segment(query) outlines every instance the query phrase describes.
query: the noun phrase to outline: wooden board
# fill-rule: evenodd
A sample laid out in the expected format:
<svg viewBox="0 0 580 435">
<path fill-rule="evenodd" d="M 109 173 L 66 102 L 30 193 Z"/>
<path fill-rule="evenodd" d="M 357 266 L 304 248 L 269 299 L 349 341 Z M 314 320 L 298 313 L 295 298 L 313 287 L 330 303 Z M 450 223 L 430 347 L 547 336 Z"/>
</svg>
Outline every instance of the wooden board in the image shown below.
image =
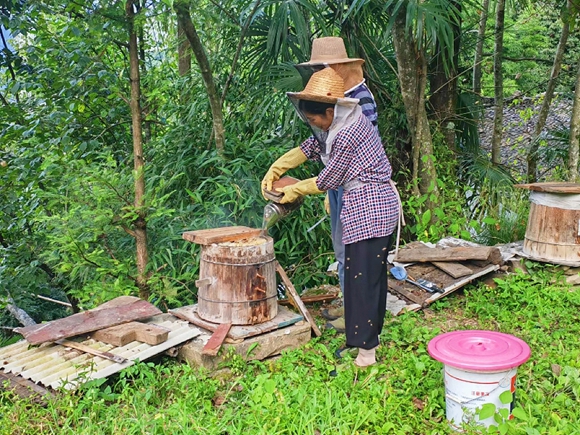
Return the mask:
<svg viewBox="0 0 580 435">
<path fill-rule="evenodd" d="M 473 274 L 460 278 L 453 278 L 449 275 L 430 263 L 418 263 L 406 266 L 407 272 L 416 278 L 422 278 L 427 280 L 433 282 L 444 290 L 444 293 L 430 293 L 410 283 L 396 280 L 389 274 L 388 283 L 389 292 L 399 296 L 414 303 L 412 306 L 408 306 L 405 311 L 416 311 L 421 309 L 459 289 L 477 278 L 498 270 L 501 266 L 493 264 L 487 264 L 483 266 L 477 266 L 475 263 L 471 262 L 466 264 L 473 270 Z"/>
<path fill-rule="evenodd" d="M 259 335 L 268 332 L 294 324 L 304 319 L 302 315 L 295 313 L 284 307 L 279 306 L 277 316 L 269 321 L 253 325 L 235 325 L 231 327 L 227 335 L 230 338 L 234 340 L 244 339 L 248 337 Z M 197 304 L 191 305 L 168 310 L 169 313 L 181 319 L 212 332 L 215 332 L 220 324 L 209 322 L 201 318 L 197 313 Z"/>
<path fill-rule="evenodd" d="M 147 318 L 161 313 L 160 310 L 145 300 L 140 300 L 132 303 L 116 307 L 90 310 L 72 315 L 64 318 L 45 323 L 22 328 L 16 328 L 15 332 L 23 335 L 30 344 L 38 344 L 57 340 L 87 333 L 139 319 Z"/>
<path fill-rule="evenodd" d="M 429 293 L 424 291 L 420 291 L 421 295 L 418 295 L 409 290 L 406 289 L 404 285 L 405 283 L 401 281 L 396 280 L 393 278 L 388 279 L 388 285 L 389 289 L 394 290 L 395 293 L 412 302 L 413 302 L 423 308 L 427 308 L 430 304 L 424 301 L 428 298 Z"/>
<path fill-rule="evenodd" d="M 263 191 L 265 197 L 272 201 L 277 202 L 285 195 L 283 193 L 278 191 L 278 189 L 294 184 L 301 181 L 293 177 L 285 176 L 272 183 L 272 190 L 268 191 L 267 189 Z"/>
<path fill-rule="evenodd" d="M 208 341 L 205 345 L 202 350 L 202 355 L 217 356 L 218 352 L 232 325 L 231 323 L 225 323 L 219 325 Z"/>
<path fill-rule="evenodd" d="M 548 182 L 546 183 L 539 183 L 519 184 L 513 185 L 515 187 L 541 192 L 555 193 L 580 194 L 580 184 L 565 182 Z"/>
<path fill-rule="evenodd" d="M 317 337 L 321 336 L 322 334 L 308 310 L 300 298 L 294 287 L 281 265 L 276 261 L 276 270 L 280 276 L 284 284 L 288 296 L 294 300 L 294 304 L 310 324 L 313 331 Z"/>
<path fill-rule="evenodd" d="M 137 341 L 153 345 L 160 344 L 168 339 L 169 329 L 152 324 L 146 324 L 138 322 L 130 322 L 124 324 L 115 326 L 97 331 L 92 334 L 92 339 L 117 346 L 124 346 L 133 341 Z"/>
<path fill-rule="evenodd" d="M 460 263 L 452 262 L 433 262 L 431 263 L 454 278 L 459 278 L 468 275 L 473 274 L 473 270 L 470 268 L 465 266 Z"/>
<path fill-rule="evenodd" d="M 179 357 L 194 366 L 203 367 L 208 370 L 221 370 L 233 353 L 237 354 L 243 361 L 262 360 L 278 355 L 286 351 L 299 348 L 309 342 L 311 338 L 311 328 L 307 322 L 302 321 L 290 326 L 233 343 L 226 342 L 221 346 L 225 349 L 214 357 L 203 355 L 202 350 L 205 342 L 210 339 L 210 332 L 203 334 L 185 344 L 179 350 Z"/>
<path fill-rule="evenodd" d="M 439 261 L 444 262 L 451 262 L 473 260 L 479 260 L 495 264 L 501 264 L 502 260 L 501 252 L 495 247 L 460 247 L 432 248 L 426 247 L 424 248 L 400 249 L 394 261 L 402 263 L 427 262 Z"/>
<path fill-rule="evenodd" d="M 261 229 L 256 229 L 243 226 L 232 226 L 230 227 L 225 227 L 206 229 L 185 232 L 181 235 L 183 239 L 197 244 L 206 245 L 210 245 L 215 243 L 232 242 L 244 239 L 259 237 L 261 233 Z"/>
</svg>

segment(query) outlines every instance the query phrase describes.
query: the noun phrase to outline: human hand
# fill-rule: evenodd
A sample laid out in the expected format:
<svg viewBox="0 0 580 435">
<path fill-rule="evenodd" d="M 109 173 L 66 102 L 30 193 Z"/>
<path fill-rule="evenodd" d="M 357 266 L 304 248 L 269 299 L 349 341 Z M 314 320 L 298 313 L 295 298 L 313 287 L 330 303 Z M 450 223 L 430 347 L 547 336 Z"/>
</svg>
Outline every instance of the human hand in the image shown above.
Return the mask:
<svg viewBox="0 0 580 435">
<path fill-rule="evenodd" d="M 324 191 L 319 190 L 316 184 L 317 176 L 312 178 L 300 181 L 292 185 L 285 187 L 279 190 L 285 194 L 279 202 L 283 204 L 293 202 L 299 198 L 300 196 L 304 196 L 310 194 L 318 194 Z"/>
</svg>

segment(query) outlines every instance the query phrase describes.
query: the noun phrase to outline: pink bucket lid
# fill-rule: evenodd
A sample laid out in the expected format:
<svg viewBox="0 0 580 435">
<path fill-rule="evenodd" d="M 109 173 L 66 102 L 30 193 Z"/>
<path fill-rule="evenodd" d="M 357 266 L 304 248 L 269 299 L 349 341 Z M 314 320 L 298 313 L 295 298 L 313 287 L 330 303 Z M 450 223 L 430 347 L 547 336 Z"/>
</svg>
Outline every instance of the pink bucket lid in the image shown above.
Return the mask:
<svg viewBox="0 0 580 435">
<path fill-rule="evenodd" d="M 455 368 L 479 371 L 498 371 L 519 366 L 529 359 L 531 352 L 529 346 L 522 340 L 511 335 L 497 332 L 480 330 L 461 330 L 442 334 L 433 338 L 428 345 L 428 353 L 435 359 Z"/>
</svg>

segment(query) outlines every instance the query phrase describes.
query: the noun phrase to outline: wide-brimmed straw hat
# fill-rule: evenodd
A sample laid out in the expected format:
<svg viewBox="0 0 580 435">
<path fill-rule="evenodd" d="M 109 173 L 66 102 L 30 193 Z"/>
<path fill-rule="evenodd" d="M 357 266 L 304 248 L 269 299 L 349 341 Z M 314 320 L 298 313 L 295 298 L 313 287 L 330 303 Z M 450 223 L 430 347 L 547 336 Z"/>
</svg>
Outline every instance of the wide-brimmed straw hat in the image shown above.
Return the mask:
<svg viewBox="0 0 580 435">
<path fill-rule="evenodd" d="M 330 103 L 336 104 L 337 101 L 344 98 L 344 82 L 340 75 L 331 68 L 326 68 L 313 74 L 302 92 L 287 92 L 288 97 L 296 99 Z"/>
<path fill-rule="evenodd" d="M 314 39 L 312 43 L 311 57 L 309 61 L 297 65 L 311 65 L 330 64 L 354 62 L 364 63 L 364 60 L 359 58 L 349 58 L 347 54 L 343 39 L 339 37 L 325 37 Z"/>
</svg>

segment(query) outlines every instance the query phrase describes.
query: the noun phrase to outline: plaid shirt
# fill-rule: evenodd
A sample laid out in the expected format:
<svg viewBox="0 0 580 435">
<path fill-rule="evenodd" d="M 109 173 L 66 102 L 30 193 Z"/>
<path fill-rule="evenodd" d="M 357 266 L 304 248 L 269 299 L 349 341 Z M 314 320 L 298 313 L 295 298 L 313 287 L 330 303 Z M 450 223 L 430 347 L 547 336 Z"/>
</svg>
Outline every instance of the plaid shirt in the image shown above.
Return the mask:
<svg viewBox="0 0 580 435">
<path fill-rule="evenodd" d="M 328 163 L 318 176 L 316 184 L 320 190 L 335 189 L 349 181 L 357 179 L 363 182 L 362 186 L 349 191 L 343 191 L 343 206 L 340 217 L 343 227 L 343 243 L 348 244 L 377 237 L 387 236 L 393 233 L 398 219 L 399 209 L 397 197 L 390 183 L 392 170 L 376 129 L 365 116 L 361 115 L 357 121 L 338 132 L 332 145 L 332 149 Z M 301 150 L 311 160 L 320 161 L 321 144 L 312 136 L 300 145 Z"/>
<path fill-rule="evenodd" d="M 373 125 L 377 126 L 378 121 L 377 108 L 376 103 L 372 94 L 367 86 L 363 80 L 360 84 L 350 89 L 345 92 L 345 97 L 354 98 L 359 99 L 359 104 L 361 107 L 364 115 L 370 120 Z"/>
</svg>

